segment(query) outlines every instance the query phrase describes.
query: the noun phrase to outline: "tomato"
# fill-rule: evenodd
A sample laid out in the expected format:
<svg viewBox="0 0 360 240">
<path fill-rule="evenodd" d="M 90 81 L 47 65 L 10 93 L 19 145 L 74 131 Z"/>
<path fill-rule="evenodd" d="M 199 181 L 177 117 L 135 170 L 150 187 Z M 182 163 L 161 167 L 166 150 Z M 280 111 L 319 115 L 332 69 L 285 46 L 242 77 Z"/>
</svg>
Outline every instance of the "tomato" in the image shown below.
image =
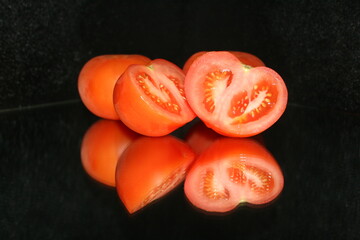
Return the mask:
<svg viewBox="0 0 360 240">
<path fill-rule="evenodd" d="M 254 205 L 258 205 L 268 203 L 275 199 L 281 192 L 283 188 L 284 182 L 282 171 L 273 156 L 259 143 L 255 140 L 251 139 L 231 138 L 221 138 L 216 141 L 199 156 L 192 166 L 187 175 L 184 186 L 184 190 L 187 197 L 192 204 L 198 208 L 210 212 L 227 212 L 232 210 L 237 207 L 240 203 L 248 203 Z"/>
<path fill-rule="evenodd" d="M 253 67 L 264 66 L 266 65 L 257 57 L 256 56 L 249 53 L 237 51 L 228 51 L 232 54 L 238 58 L 243 64 L 248 65 Z M 192 55 L 185 63 L 183 67 L 183 70 L 186 75 L 192 63 L 199 57 L 208 52 L 204 51 L 201 51 Z"/>
<path fill-rule="evenodd" d="M 83 66 L 78 78 L 78 90 L 82 101 L 87 108 L 94 114 L 100 117 L 108 119 L 119 119 L 115 111 L 113 104 L 113 90 L 116 82 L 120 76 L 130 64 L 145 64 L 152 61 L 146 57 L 139 55 L 101 55 L 103 56 L 98 56 L 91 59 Z"/>
<path fill-rule="evenodd" d="M 243 64 L 232 54 L 228 52 L 208 52 L 196 59 L 189 69 L 185 79 L 185 91 L 187 99 L 192 109 L 203 122 L 209 127 L 223 135 L 235 137 L 246 137 L 255 135 L 262 132 L 271 126 L 278 120 L 285 110 L 287 103 L 288 94 L 286 86 L 282 78 L 272 69 L 265 67 L 252 67 Z"/>
<path fill-rule="evenodd" d="M 114 91 L 114 105 L 120 119 L 131 129 L 141 134 L 149 136 L 163 136 L 170 133 L 181 126 L 193 119 L 195 115 L 187 103 L 184 91 L 184 75 L 181 69 L 172 63 L 162 59 L 157 59 L 152 61 L 147 65 L 133 65 L 128 68 L 119 79 L 116 84 Z"/>
<path fill-rule="evenodd" d="M 220 135 L 211 129 L 206 126 L 203 122 L 198 122 L 189 130 L 186 136 L 185 140 L 194 151 L 197 155 L 201 153 L 208 147 L 217 139 L 221 137 L 221 135 Z"/>
<path fill-rule="evenodd" d="M 116 171 L 116 187 L 119 196 L 129 213 L 133 213 L 137 211 L 155 200 L 162 197 L 181 183 L 184 179 L 186 173 L 195 156 L 195 154 L 187 144 L 174 137 L 169 135 L 162 137 L 141 137 L 135 141 L 125 150 L 118 163 Z"/>
<path fill-rule="evenodd" d="M 222 137 L 224 137 L 211 129 L 207 127 L 202 121 L 195 123 L 189 130 L 186 135 L 185 140 L 194 151 L 197 155 L 201 154 L 204 150 L 208 148 L 214 141 Z M 251 138 L 263 145 L 265 144 L 263 136 L 259 134 L 252 137 Z"/>
<path fill-rule="evenodd" d="M 115 187 L 115 171 L 117 162 L 122 153 L 131 142 L 137 138 L 138 134 L 128 129 L 119 121 L 102 119 L 96 122 L 88 129 L 83 138 L 81 148 L 81 162 L 86 172 L 94 179 L 104 184 Z"/>
</svg>

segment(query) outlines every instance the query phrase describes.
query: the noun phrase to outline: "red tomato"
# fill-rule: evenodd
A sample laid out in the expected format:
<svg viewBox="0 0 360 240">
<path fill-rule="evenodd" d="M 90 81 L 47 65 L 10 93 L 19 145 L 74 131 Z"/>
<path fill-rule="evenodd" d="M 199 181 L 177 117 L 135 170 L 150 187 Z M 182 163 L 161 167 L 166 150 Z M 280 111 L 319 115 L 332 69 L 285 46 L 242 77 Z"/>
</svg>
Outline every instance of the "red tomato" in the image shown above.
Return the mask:
<svg viewBox="0 0 360 240">
<path fill-rule="evenodd" d="M 237 57 L 243 64 L 248 65 L 253 67 L 264 66 L 266 65 L 257 57 L 249 53 L 237 51 L 229 51 L 229 52 Z M 186 75 L 192 63 L 199 57 L 208 52 L 206 51 L 202 51 L 194 54 L 186 61 L 183 67 L 183 70 Z"/>
<path fill-rule="evenodd" d="M 252 136 L 262 132 L 271 126 L 278 120 L 285 110 L 287 103 L 287 89 L 283 80 L 276 72 L 269 68 L 265 67 L 252 67 L 243 64 L 232 54 L 228 52 L 208 52 L 195 60 L 191 66 L 186 76 L 185 83 L 185 90 L 186 96 L 191 107 L 201 120 L 203 120 L 209 127 L 223 135 L 235 137 L 243 137 Z"/>
<path fill-rule="evenodd" d="M 186 136 L 186 141 L 189 145 L 194 151 L 197 155 L 201 154 L 204 150 L 208 148 L 216 140 L 223 137 L 223 136 L 217 133 L 211 129 L 206 126 L 203 122 L 198 122 L 189 130 Z M 264 139 L 262 135 L 260 134 L 252 137 L 251 138 L 263 145 L 265 145 Z"/>
<path fill-rule="evenodd" d="M 125 151 L 119 160 L 116 171 L 116 187 L 119 196 L 129 213 L 133 213 L 137 211 L 155 200 L 163 196 L 173 189 L 183 181 L 188 168 L 194 159 L 195 154 L 187 144 L 169 135 L 167 136 L 154 138 L 150 137 L 142 137 L 133 142 Z"/>
<path fill-rule="evenodd" d="M 96 122 L 88 129 L 83 138 L 81 148 L 81 158 L 82 164 L 86 172 L 94 179 L 104 184 L 115 187 L 115 171 L 117 162 L 122 153 L 125 149 L 138 135 L 124 126 L 120 121 L 108 120 L 100 120 Z"/>
<path fill-rule="evenodd" d="M 103 56 L 98 56 L 91 59 L 83 66 L 78 78 L 78 88 L 81 99 L 86 107 L 94 114 L 100 117 L 108 119 L 119 119 L 115 111 L 113 104 L 113 92 L 116 81 L 129 65 L 134 64 L 146 64 L 152 60 L 140 55 L 101 55 Z"/>
<path fill-rule="evenodd" d="M 228 138 L 221 138 L 217 140 L 198 157 L 189 171 L 186 178 L 184 186 L 185 193 L 190 202 L 195 206 L 203 210 L 210 212 L 227 212 L 237 207 L 240 203 L 261 204 L 267 203 L 275 199 L 279 195 L 283 188 L 284 181 L 282 171 L 273 156 L 259 143 L 255 140 L 250 139 Z"/>
<path fill-rule="evenodd" d="M 186 100 L 184 90 L 184 75 L 181 69 L 175 65 L 165 60 L 157 59 L 146 65 L 133 65 L 129 67 L 119 79 L 116 84 L 114 91 L 114 106 L 121 120 L 131 129 L 141 134 L 149 136 L 163 136 L 170 133 L 181 126 L 193 119 L 195 115 L 189 106 Z"/>
<path fill-rule="evenodd" d="M 221 135 L 220 135 L 211 129 L 206 126 L 203 122 L 198 122 L 189 130 L 186 136 L 186 141 L 189 145 L 194 151 L 197 155 L 201 154 L 204 150 L 210 146 L 215 140 L 221 137 Z"/>
</svg>

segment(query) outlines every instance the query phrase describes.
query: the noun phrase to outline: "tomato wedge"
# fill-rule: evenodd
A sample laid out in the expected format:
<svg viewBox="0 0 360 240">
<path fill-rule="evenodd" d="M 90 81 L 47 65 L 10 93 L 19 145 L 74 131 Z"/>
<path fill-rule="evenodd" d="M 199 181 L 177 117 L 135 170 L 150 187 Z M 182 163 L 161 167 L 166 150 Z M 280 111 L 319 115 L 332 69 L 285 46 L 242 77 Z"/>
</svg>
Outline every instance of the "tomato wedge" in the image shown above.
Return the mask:
<svg viewBox="0 0 360 240">
<path fill-rule="evenodd" d="M 118 120 L 119 118 L 115 111 L 113 104 L 113 92 L 116 81 L 129 65 L 134 64 L 146 64 L 152 60 L 142 55 L 102 55 L 90 59 L 83 67 L 78 78 L 78 90 L 82 101 L 87 108 L 94 114 L 100 117 L 108 119 Z"/>
<path fill-rule="evenodd" d="M 228 51 L 232 54 L 238 58 L 243 64 L 248 65 L 253 67 L 264 66 L 266 66 L 265 65 L 262 60 L 257 57 L 254 55 L 249 53 L 238 51 Z M 192 63 L 199 57 L 208 52 L 206 51 L 201 51 L 192 55 L 185 63 L 183 67 L 183 70 L 186 75 Z"/>
<path fill-rule="evenodd" d="M 288 94 L 286 86 L 281 76 L 271 69 L 266 67 L 252 67 L 243 64 L 232 54 L 228 52 L 208 52 L 197 58 L 191 66 L 186 76 L 185 83 L 185 91 L 187 99 L 192 109 L 203 122 L 209 127 L 223 135 L 235 137 L 246 137 L 255 135 L 262 132 L 271 126 L 278 120 L 285 110 L 287 103 Z"/>
<path fill-rule="evenodd" d="M 251 139 L 231 138 L 221 138 L 216 141 L 199 156 L 192 166 L 187 175 L 184 186 L 184 190 L 187 197 L 192 204 L 198 208 L 210 212 L 227 212 L 232 210 L 237 207 L 240 203 L 247 203 L 255 205 L 259 205 L 271 202 L 281 193 L 284 184 L 284 180 L 282 172 L 278 164 L 271 154 L 259 143 L 255 140 Z"/>
<path fill-rule="evenodd" d="M 94 123 L 86 132 L 83 138 L 81 148 L 81 162 L 86 172 L 94 179 L 104 184 L 115 187 L 115 171 L 118 159 L 129 144 L 138 137 L 138 134 L 130 130 L 119 121 L 101 119 Z"/>
<path fill-rule="evenodd" d="M 119 79 L 116 84 L 114 91 L 114 105 L 120 119 L 131 129 L 141 134 L 149 136 L 163 136 L 170 133 L 186 123 L 191 121 L 195 116 L 188 104 L 185 96 L 184 87 L 184 74 L 180 68 L 173 64 L 163 59 L 152 60 L 149 65 L 133 65 L 128 68 Z"/>
<path fill-rule="evenodd" d="M 184 179 L 190 164 L 194 161 L 195 155 L 191 148 L 187 144 L 176 138 L 169 135 L 167 136 L 154 138 L 150 137 L 141 137 L 133 142 L 125 151 L 119 160 L 116 171 L 116 187 L 119 196 L 129 213 L 133 213 L 144 207 L 155 200 L 163 196 L 180 184 Z"/>
</svg>

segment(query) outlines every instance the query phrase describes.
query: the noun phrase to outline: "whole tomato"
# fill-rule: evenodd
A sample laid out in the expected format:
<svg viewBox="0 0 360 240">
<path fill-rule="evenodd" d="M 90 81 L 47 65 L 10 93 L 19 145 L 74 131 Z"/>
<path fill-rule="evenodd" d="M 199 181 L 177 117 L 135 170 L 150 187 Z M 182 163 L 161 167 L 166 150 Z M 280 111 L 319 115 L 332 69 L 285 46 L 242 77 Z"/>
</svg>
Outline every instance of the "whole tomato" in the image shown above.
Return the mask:
<svg viewBox="0 0 360 240">
<path fill-rule="evenodd" d="M 94 114 L 100 117 L 108 119 L 118 120 L 119 118 L 115 111 L 113 104 L 113 92 L 116 81 L 127 68 L 129 66 L 133 64 L 146 64 L 152 60 L 142 55 L 101 55 L 103 56 L 98 56 L 91 59 L 83 66 L 78 78 L 78 90 L 82 101 L 87 108 Z"/>
</svg>

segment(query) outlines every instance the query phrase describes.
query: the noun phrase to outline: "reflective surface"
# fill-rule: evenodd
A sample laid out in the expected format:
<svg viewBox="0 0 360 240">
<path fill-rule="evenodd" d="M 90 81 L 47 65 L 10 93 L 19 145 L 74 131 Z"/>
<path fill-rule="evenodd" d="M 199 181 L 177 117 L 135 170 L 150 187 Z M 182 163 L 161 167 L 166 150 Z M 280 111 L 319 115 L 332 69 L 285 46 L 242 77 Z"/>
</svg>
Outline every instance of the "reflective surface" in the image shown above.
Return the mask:
<svg viewBox="0 0 360 240">
<path fill-rule="evenodd" d="M 222 239 L 232 238 L 263 239 L 291 239 L 295 238 L 310 239 L 330 237 L 334 239 L 350 239 L 359 238 L 360 215 L 359 211 L 360 193 L 359 187 L 360 177 L 360 116 L 343 113 L 289 106 L 282 118 L 262 135 L 265 146 L 274 155 L 284 173 L 285 185 L 282 193 L 274 203 L 264 208 L 240 208 L 228 216 L 218 216 L 208 215 L 196 210 L 186 199 L 181 186 L 160 200 L 134 215 L 130 216 L 120 201 L 114 188 L 108 187 L 95 181 L 85 172 L 80 160 L 80 151 L 82 139 L 87 129 L 98 119 L 91 114 L 79 103 L 8 113 L 0 114 L 1 126 L 0 136 L 1 150 L 0 185 L 1 239 L 24 239 L 30 236 L 34 239 L 94 238 L 102 239 L 115 237 L 125 239 L 153 236 L 166 239 L 186 239 L 203 238 L 216 236 Z M 180 138 L 184 138 L 192 123 L 176 131 L 174 135 Z"/>
</svg>

